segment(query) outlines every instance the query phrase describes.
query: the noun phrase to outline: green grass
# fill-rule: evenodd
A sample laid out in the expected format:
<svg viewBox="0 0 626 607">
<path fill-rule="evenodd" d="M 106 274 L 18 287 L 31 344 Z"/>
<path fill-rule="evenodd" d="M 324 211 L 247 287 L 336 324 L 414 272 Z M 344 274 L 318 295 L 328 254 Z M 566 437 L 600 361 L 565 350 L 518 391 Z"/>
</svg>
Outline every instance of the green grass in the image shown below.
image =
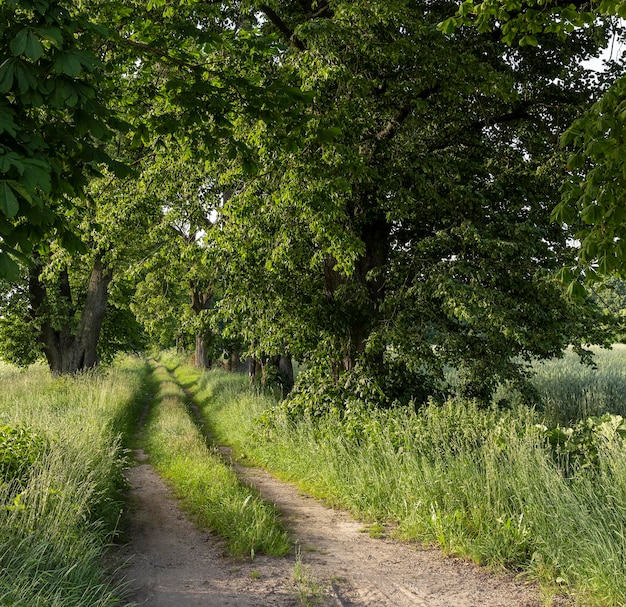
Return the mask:
<svg viewBox="0 0 626 607">
<path fill-rule="evenodd" d="M 185 508 L 200 526 L 215 531 L 226 540 L 230 554 L 237 557 L 253 556 L 257 553 L 282 556 L 290 550 L 289 538 L 280 521 L 276 509 L 261 499 L 255 489 L 241 483 L 230 465 L 226 464 L 218 452 L 208 446 L 200 428 L 190 418 L 186 396 L 181 385 L 164 365 L 154 366 L 154 376 L 159 386 L 147 424 L 144 430 L 144 447 L 150 455 L 150 461 L 164 478 L 170 482 Z M 176 366 L 176 361 L 169 360 L 170 370 Z"/>
<path fill-rule="evenodd" d="M 577 356 L 572 352 L 567 352 L 563 358 L 536 364 L 538 373 L 534 382 L 543 398 L 543 413 L 550 425 L 559 425 L 569 426 L 578 420 L 608 412 L 626 416 L 626 344 L 617 344 L 610 350 L 594 349 L 597 369 L 579 364 Z"/>
<path fill-rule="evenodd" d="M 119 604 L 124 589 L 111 580 L 111 572 L 106 570 L 102 560 L 117 531 L 122 506 L 123 470 L 127 463 L 123 440 L 137 417 L 144 393 L 145 365 L 139 359 L 126 359 L 106 372 L 91 373 L 73 378 L 54 378 L 41 366 L 22 371 L 4 365 L 0 366 L 0 426 L 24 428 L 45 438 L 46 448 L 31 461 L 21 483 L 0 483 L 0 605 L 27 607 L 44 606 L 67 607 L 106 606 Z"/>
<path fill-rule="evenodd" d="M 526 578 L 540 583 L 547 595 L 565 593 L 583 606 L 623 606 L 626 602 L 626 455 L 624 441 L 598 439 L 596 464 L 565 471 L 537 425 L 541 422 L 559 423 L 592 413 L 623 411 L 626 382 L 622 365 L 625 349 L 619 346 L 614 352 L 601 352 L 600 370 L 594 374 L 568 359 L 544 366 L 537 381 L 549 405 L 545 414 L 525 407 L 502 411 L 494 407 L 485 409 L 474 403 L 454 401 L 426 407 L 419 415 L 408 411 L 369 411 L 356 408 L 343 416 L 332 415 L 319 419 L 293 419 L 284 407 L 276 407 L 269 398 L 249 392 L 246 379 L 214 370 L 201 374 L 183 366 L 176 371 L 183 383 L 192 389 L 212 432 L 220 441 L 233 445 L 237 452 L 335 505 L 347 508 L 367 522 L 388 523 L 397 537 L 441 546 L 448 553 L 460 554 L 480 564 L 522 572 Z M 574 385 L 582 400 L 572 397 Z"/>
</svg>

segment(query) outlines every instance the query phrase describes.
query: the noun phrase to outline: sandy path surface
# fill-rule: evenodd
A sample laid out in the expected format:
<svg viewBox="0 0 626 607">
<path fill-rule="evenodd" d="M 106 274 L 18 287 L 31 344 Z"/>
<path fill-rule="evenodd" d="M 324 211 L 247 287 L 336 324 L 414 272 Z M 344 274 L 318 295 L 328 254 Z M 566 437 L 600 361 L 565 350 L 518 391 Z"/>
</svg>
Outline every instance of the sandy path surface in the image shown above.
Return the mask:
<svg viewBox="0 0 626 607">
<path fill-rule="evenodd" d="M 438 550 L 422 549 L 387 539 L 373 539 L 363 532 L 363 525 L 342 512 L 329 509 L 315 499 L 303 495 L 294 486 L 281 482 L 261 469 L 237 467 L 238 472 L 281 510 L 296 547 L 292 555 L 282 559 L 257 556 L 252 560 L 236 561 L 225 557 L 221 541 L 208 532 L 197 530 L 186 518 L 165 484 L 150 466 L 145 455 L 138 451 L 136 465 L 128 471 L 133 507 L 129 524 L 129 544 L 122 549 L 122 558 L 130 558 L 124 573 L 133 591 L 130 600 L 149 607 L 245 607 L 317 605 L 351 607 L 534 607 L 540 604 L 535 591 L 508 576 L 494 575 L 461 560 L 442 557 Z"/>
</svg>

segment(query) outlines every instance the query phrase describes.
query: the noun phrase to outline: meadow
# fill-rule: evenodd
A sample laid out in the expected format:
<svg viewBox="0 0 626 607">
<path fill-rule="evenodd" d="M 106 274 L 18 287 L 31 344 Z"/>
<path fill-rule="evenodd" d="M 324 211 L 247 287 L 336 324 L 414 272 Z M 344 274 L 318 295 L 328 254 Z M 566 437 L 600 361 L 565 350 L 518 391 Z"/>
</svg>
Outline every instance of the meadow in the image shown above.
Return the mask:
<svg viewBox="0 0 626 607">
<path fill-rule="evenodd" d="M 371 525 L 371 529 L 406 540 L 441 546 L 446 553 L 457 554 L 494 569 L 506 568 L 540 584 L 547 602 L 562 594 L 582 606 L 616 606 L 626 604 L 626 452 L 623 438 L 626 428 L 620 415 L 626 412 L 626 348 L 618 345 L 613 351 L 599 351 L 596 371 L 579 365 L 574 355 L 539 365 L 536 385 L 543 399 L 534 406 L 516 404 L 512 394 L 509 409 L 456 400 L 426 406 L 417 413 L 400 409 L 374 410 L 356 407 L 315 418 L 293 414 L 287 406 L 276 405 L 270 396 L 252 394 L 243 378 L 216 371 L 201 373 L 190 384 L 217 441 L 232 445 L 242 458 L 256 462 L 334 506 L 346 508 Z"/>
<path fill-rule="evenodd" d="M 163 357 L 159 365 L 136 358 L 120 358 L 113 367 L 71 378 L 55 378 L 41 365 L 23 371 L 0 365 L 0 597 L 0 604 L 29 607 L 39 605 L 104 607 L 124 604 L 124 588 L 107 564 L 109 548 L 120 532 L 125 505 L 123 471 L 127 465 L 141 411 L 151 402 L 141 444 L 199 524 L 223 534 L 232 554 L 244 556 L 260 552 L 283 555 L 290 547 L 273 511 L 245 486 L 241 486 L 207 439 L 205 430 L 219 443 L 231 445 L 239 458 L 265 467 L 335 506 L 345 508 L 364 521 L 370 532 L 441 547 L 448 554 L 458 554 L 493 569 L 508 569 L 541 586 L 547 603 L 560 594 L 579 605 L 613 607 L 626 603 L 626 423 L 626 346 L 617 346 L 614 350 L 597 352 L 597 371 L 578 365 L 574 355 L 538 365 L 535 382 L 542 399 L 531 406 L 522 404 L 515 394 L 497 396 L 500 405 L 453 399 L 418 409 L 371 409 L 356 405 L 324 415 L 304 416 L 267 393 L 251 390 L 246 377 L 217 370 L 202 372 L 173 357 Z M 196 405 L 206 422 L 204 426 L 189 408 Z"/>
</svg>

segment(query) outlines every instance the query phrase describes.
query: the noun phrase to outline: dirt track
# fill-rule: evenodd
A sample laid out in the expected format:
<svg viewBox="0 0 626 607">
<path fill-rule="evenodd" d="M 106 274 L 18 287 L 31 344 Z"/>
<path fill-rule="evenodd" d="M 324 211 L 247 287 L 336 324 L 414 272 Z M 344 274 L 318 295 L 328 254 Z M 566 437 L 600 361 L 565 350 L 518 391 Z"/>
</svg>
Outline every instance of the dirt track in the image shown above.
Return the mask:
<svg viewBox="0 0 626 607">
<path fill-rule="evenodd" d="M 132 600 L 138 604 L 153 607 L 247 607 L 315 605 L 351 607 L 527 607 L 540 605 L 534 590 L 507 576 L 494 575 L 463 561 L 443 557 L 437 550 L 421 549 L 387 539 L 373 539 L 363 532 L 363 526 L 344 513 L 328 509 L 316 500 L 303 495 L 294 487 L 277 480 L 262 470 L 237 467 L 239 473 L 249 482 L 257 486 L 265 498 L 279 506 L 296 547 L 293 554 L 281 560 L 257 555 L 253 560 L 236 561 L 226 558 L 220 540 L 207 532 L 197 530 L 187 520 L 163 482 L 149 464 L 145 455 L 138 451 L 136 465 L 128 473 L 134 507 L 131 515 L 128 544 L 123 550 L 122 557 L 131 558 L 125 574 L 133 589 Z"/>
</svg>

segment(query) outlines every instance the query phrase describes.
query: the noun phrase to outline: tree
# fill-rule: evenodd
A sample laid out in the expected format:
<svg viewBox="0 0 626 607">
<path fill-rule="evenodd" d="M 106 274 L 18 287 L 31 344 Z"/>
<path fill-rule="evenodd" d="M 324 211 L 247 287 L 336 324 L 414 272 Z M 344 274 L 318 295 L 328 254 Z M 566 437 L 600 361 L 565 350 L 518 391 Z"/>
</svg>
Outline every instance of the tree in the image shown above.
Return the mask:
<svg viewBox="0 0 626 607">
<path fill-rule="evenodd" d="M 623 99 L 626 93 L 626 75 L 623 56 L 609 62 L 603 73 L 597 76 L 600 84 L 592 98 L 594 103 L 580 112 L 568 126 L 561 139 L 561 145 L 569 152 L 568 171 L 563 180 L 562 197 L 553 211 L 553 219 L 571 225 L 580 243 L 576 267 L 562 269 L 561 279 L 569 283 L 571 293 L 582 294 L 583 289 L 575 279 L 594 281 L 613 274 L 624 278 L 626 271 L 626 249 L 623 244 L 626 233 L 626 163 L 626 151 L 623 134 L 626 124 Z M 511 2 L 466 0 L 461 5 L 456 16 L 450 17 L 441 24 L 442 31 L 450 32 L 463 25 L 473 25 L 483 32 L 493 31 L 501 34 L 503 41 L 514 46 L 554 44 L 566 44 L 570 37 L 587 36 L 589 40 L 606 40 L 607 27 L 612 35 L 612 43 L 619 49 L 624 38 L 623 20 L 626 15 L 626 5 L 622 2 L 608 0 L 594 4 L 553 1 L 537 3 L 532 0 Z"/>
<path fill-rule="evenodd" d="M 26 261 L 31 253 L 50 232 L 57 232 L 59 239 L 71 248 L 77 246 L 76 238 L 63 221 L 64 214 L 73 207 L 91 175 L 103 164 L 114 170 L 121 169 L 102 149 L 101 145 L 119 124 L 107 110 L 101 96 L 97 94 L 102 67 L 93 51 L 95 40 L 102 32 L 87 16 L 61 2 L 42 0 L 5 0 L 0 5 L 0 56 L 4 58 L 0 68 L 0 276 L 17 279 L 19 270 L 16 260 Z"/>
<path fill-rule="evenodd" d="M 211 327 L 210 313 L 217 293 L 217 260 L 212 256 L 211 241 L 213 226 L 211 217 L 221 200 L 221 194 L 205 169 L 205 165 L 185 156 L 183 150 L 172 145 L 150 161 L 144 169 L 138 182 L 137 194 L 150 199 L 159 212 L 159 219 L 147 232 L 144 240 L 148 254 L 133 265 L 132 273 L 138 284 L 132 307 L 136 315 L 145 325 L 150 335 L 162 344 L 191 332 L 195 343 L 195 365 L 207 369 L 218 354 L 217 337 Z"/>
<path fill-rule="evenodd" d="M 23 266 L 21 281 L 9 286 L 5 305 L 0 305 L 4 319 L 1 341 L 5 344 L 3 357 L 22 364 L 32 363 L 32 353 L 43 353 L 53 373 L 71 373 L 95 367 L 103 356 L 109 357 L 118 349 L 135 349 L 143 343 L 138 325 L 127 312 L 130 301 L 129 287 L 120 280 L 115 281 L 115 274 L 122 278 L 122 271 L 145 250 L 142 237 L 158 213 L 140 197 L 136 197 L 134 183 L 124 182 L 110 176 L 93 182 L 89 186 L 90 204 L 83 206 L 80 217 L 65 217 L 64 221 L 87 248 L 85 252 L 70 252 L 59 240 L 48 238 L 44 252 L 36 253 L 32 262 Z M 12 341 L 11 334 L 18 328 L 28 346 L 12 353 L 7 351 Z M 113 307 L 109 305 L 111 285 L 114 291 Z M 105 330 L 105 340 L 100 339 L 103 326 Z"/>
<path fill-rule="evenodd" d="M 551 44 L 513 48 L 474 30 L 459 30 L 447 36 L 435 28 L 451 9 L 448 3 L 393 2 L 284 2 L 257 8 L 266 15 L 266 27 L 280 33 L 290 48 L 281 54 L 276 71 L 265 76 L 270 82 L 278 77 L 311 96 L 305 124 L 284 118 L 270 125 L 241 120 L 235 133 L 254 151 L 255 177 L 233 171 L 223 184 L 236 192 L 221 211 L 221 244 L 229 263 L 222 309 L 257 352 L 287 352 L 302 360 L 321 360 L 334 384 L 360 372 L 386 393 L 382 400 L 432 395 L 441 384 L 445 364 L 461 369 L 467 394 L 487 397 L 497 380 L 524 380 L 526 360 L 558 355 L 566 345 L 607 337 L 592 328 L 602 317 L 588 302 L 570 302 L 551 272 L 575 258 L 568 230 L 549 221 L 566 168 L 556 145 L 562 130 L 595 92 L 580 62 L 596 52 L 598 46 L 584 34 Z"/>
</svg>

